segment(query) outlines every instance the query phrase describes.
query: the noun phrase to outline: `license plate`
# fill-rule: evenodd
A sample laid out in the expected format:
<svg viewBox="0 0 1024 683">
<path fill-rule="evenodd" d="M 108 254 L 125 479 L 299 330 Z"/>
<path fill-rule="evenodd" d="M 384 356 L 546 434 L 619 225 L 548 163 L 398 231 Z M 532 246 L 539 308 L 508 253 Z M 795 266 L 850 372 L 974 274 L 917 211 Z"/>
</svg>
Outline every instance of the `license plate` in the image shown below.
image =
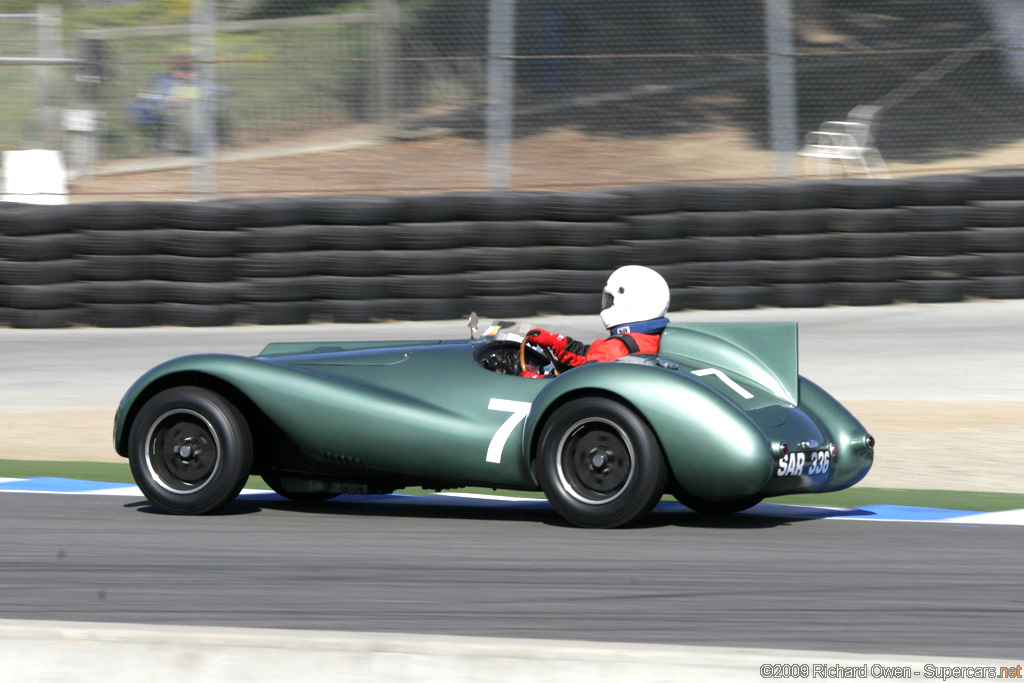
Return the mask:
<svg viewBox="0 0 1024 683">
<path fill-rule="evenodd" d="M 826 450 L 807 452 L 792 452 L 783 456 L 778 460 L 774 474 L 778 477 L 811 476 L 828 475 L 832 460 L 832 454 Z"/>
</svg>

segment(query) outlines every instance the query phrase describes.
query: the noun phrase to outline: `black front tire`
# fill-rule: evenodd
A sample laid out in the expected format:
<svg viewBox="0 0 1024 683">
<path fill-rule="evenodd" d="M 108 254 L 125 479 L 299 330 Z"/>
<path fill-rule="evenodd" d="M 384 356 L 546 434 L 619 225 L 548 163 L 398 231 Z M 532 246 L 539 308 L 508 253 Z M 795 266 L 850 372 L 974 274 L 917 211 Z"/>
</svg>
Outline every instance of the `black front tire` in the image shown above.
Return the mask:
<svg viewBox="0 0 1024 683">
<path fill-rule="evenodd" d="M 233 501 L 244 486 L 252 468 L 253 448 L 250 429 L 240 411 L 222 396 L 206 389 L 193 386 L 183 386 L 166 390 L 154 396 L 143 405 L 132 426 L 129 439 L 129 460 L 134 479 L 148 500 L 163 511 L 174 514 L 196 515 L 214 512 Z"/>
<path fill-rule="evenodd" d="M 545 423 L 539 442 L 537 473 L 542 488 L 555 510 L 570 523 L 583 527 L 612 528 L 626 525 L 648 515 L 665 490 L 667 471 L 660 445 L 647 423 L 628 407 L 608 398 L 587 397 L 574 400 L 558 408 Z"/>
</svg>

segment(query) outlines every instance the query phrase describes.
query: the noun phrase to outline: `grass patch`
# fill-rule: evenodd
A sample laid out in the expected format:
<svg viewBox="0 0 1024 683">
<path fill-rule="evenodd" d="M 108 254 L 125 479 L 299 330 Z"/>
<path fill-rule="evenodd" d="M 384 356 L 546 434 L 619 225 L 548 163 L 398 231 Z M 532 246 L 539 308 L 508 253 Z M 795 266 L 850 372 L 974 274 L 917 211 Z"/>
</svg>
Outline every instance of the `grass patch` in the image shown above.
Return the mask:
<svg viewBox="0 0 1024 683">
<path fill-rule="evenodd" d="M 1024 509 L 1024 494 L 938 490 L 865 488 L 854 488 L 823 494 L 805 494 L 786 496 L 769 499 L 765 502 L 802 505 L 834 507 L 858 507 L 883 504 L 975 511 L 995 511 L 1015 509 Z"/>
<path fill-rule="evenodd" d="M 977 511 L 995 511 L 1024 508 L 1024 494 L 936 490 L 894 489 L 855 487 L 843 491 L 821 494 L 803 494 L 771 498 L 766 502 L 829 507 L 859 507 L 868 505 L 883 504 Z M 0 460 L 0 477 L 15 478 L 52 477 L 118 483 L 132 483 L 133 479 L 127 461 L 120 463 Z M 541 492 L 510 491 L 476 487 L 469 487 L 456 490 L 461 493 L 514 496 L 532 498 L 544 498 Z M 269 489 L 259 476 L 251 476 L 246 488 Z M 432 490 L 411 487 L 398 491 L 403 494 L 416 495 L 432 494 Z"/>
<path fill-rule="evenodd" d="M 0 460 L 0 478 L 20 478 L 49 477 L 115 483 L 135 483 L 127 460 L 121 463 L 72 462 L 58 461 Z M 259 476 L 251 476 L 246 488 L 270 489 Z"/>
<path fill-rule="evenodd" d="M 122 463 L 69 462 L 57 461 L 0 460 L 0 477 L 13 478 L 52 477 L 118 483 L 132 483 L 133 480 L 127 460 Z"/>
</svg>

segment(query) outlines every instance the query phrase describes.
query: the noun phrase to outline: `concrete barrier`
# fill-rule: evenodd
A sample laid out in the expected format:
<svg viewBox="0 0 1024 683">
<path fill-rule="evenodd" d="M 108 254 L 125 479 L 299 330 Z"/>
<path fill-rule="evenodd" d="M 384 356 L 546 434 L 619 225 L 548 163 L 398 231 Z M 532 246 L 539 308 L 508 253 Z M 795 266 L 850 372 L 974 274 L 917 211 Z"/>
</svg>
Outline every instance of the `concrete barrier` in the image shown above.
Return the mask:
<svg viewBox="0 0 1024 683">
<path fill-rule="evenodd" d="M 760 681 L 776 677 L 811 679 L 859 678 L 876 679 L 896 677 L 950 679 L 964 678 L 981 679 L 998 677 L 999 667 L 1015 667 L 1021 662 L 958 658 L 861 654 L 744 648 L 704 647 L 401 634 L 297 630 L 0 620 L 0 681 L 30 683 L 73 680 L 79 683 L 163 683 L 237 681 L 253 682 L 291 680 L 437 683 L 546 681 L 600 683 L 647 683 L 686 680 L 719 681 Z"/>
</svg>

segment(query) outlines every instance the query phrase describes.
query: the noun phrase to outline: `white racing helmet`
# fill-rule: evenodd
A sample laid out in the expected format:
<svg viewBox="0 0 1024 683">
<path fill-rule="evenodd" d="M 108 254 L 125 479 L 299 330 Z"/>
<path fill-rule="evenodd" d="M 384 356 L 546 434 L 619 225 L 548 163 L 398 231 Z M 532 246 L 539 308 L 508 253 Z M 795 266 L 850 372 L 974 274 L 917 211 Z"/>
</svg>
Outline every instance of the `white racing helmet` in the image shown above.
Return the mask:
<svg viewBox="0 0 1024 683">
<path fill-rule="evenodd" d="M 601 319 L 607 330 L 624 324 L 644 321 L 663 317 L 668 310 L 670 298 L 669 288 L 663 277 L 652 269 L 637 265 L 628 265 L 615 270 L 609 278 L 603 291 Z"/>
</svg>

